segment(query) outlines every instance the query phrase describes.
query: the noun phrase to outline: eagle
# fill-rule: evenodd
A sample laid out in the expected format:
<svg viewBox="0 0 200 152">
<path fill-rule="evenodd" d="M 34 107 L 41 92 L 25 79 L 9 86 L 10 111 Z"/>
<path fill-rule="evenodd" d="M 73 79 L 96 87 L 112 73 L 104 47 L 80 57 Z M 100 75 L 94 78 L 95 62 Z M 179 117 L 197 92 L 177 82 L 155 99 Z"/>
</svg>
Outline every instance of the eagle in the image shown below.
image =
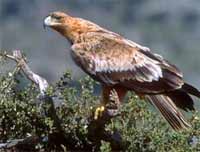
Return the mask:
<svg viewBox="0 0 200 152">
<path fill-rule="evenodd" d="M 62 35 L 71 43 L 71 47 L 70 52 L 72 57 L 75 62 L 81 69 L 95 80 L 101 83 L 102 87 L 102 95 L 101 104 L 104 105 L 110 102 L 110 94 L 114 89 L 121 104 L 128 91 L 132 91 L 140 97 L 141 97 L 148 101 L 157 108 L 174 130 L 185 129 L 191 127 L 178 108 L 188 111 L 194 111 L 194 103 L 191 95 L 200 98 L 200 94 L 199 90 L 184 81 L 182 72 L 174 65 L 170 63 L 161 56 L 152 52 L 149 48 L 138 44 L 114 32 L 108 30 L 88 20 L 72 16 L 62 12 L 51 12 L 44 20 L 44 27 L 48 26 Z"/>
</svg>

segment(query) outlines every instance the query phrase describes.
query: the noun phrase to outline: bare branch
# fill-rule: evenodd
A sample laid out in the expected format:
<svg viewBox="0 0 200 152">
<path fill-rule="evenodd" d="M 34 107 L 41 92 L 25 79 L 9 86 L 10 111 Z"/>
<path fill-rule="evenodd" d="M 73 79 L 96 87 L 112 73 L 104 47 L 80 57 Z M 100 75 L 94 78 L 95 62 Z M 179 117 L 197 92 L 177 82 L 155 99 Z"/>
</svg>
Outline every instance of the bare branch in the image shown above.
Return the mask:
<svg viewBox="0 0 200 152">
<path fill-rule="evenodd" d="M 49 85 L 47 81 L 43 78 L 37 74 L 33 72 L 27 64 L 25 59 L 22 54 L 20 50 L 14 50 L 13 53 L 13 55 L 10 55 L 4 52 L 5 53 L 0 53 L 0 56 L 13 60 L 17 63 L 17 67 L 19 67 L 23 71 L 27 78 L 37 85 L 39 86 L 40 92 L 40 93 L 44 95 L 44 93 L 48 87 Z"/>
</svg>

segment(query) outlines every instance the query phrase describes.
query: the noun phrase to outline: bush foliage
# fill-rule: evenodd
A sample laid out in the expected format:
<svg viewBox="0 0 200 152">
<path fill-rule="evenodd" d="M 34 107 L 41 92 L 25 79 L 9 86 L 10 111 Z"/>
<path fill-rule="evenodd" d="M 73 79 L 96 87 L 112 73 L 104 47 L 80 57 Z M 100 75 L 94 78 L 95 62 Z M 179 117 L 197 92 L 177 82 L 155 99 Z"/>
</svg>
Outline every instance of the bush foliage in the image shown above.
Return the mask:
<svg viewBox="0 0 200 152">
<path fill-rule="evenodd" d="M 103 130 L 100 129 L 97 131 L 91 129 L 95 127 L 93 116 L 94 111 L 99 105 L 100 96 L 94 94 L 96 85 L 99 85 L 88 77 L 81 79 L 76 86 L 70 85 L 72 81 L 69 73 L 67 71 L 58 82 L 50 86 L 47 93 L 54 100 L 55 104 L 60 103 L 56 108 L 56 113 L 60 120 L 60 125 L 64 128 L 64 132 L 69 140 L 64 145 L 60 145 L 60 151 L 100 151 L 104 152 L 115 151 L 145 151 L 149 152 L 160 151 L 200 151 L 199 137 L 200 121 L 198 116 L 195 112 L 190 120 L 193 126 L 193 129 L 177 132 L 173 131 L 160 115 L 152 109 L 151 105 L 140 99 L 132 93 L 128 94 L 126 101 L 119 109 L 118 115 L 114 117 L 101 126 L 95 126 L 101 128 L 102 126 Z M 26 138 L 33 135 L 39 137 L 40 141 L 33 147 L 33 151 L 50 150 L 57 148 L 55 143 L 50 143 L 48 139 L 49 135 L 53 132 L 55 132 L 55 127 L 52 119 L 45 114 L 45 106 L 49 106 L 40 103 L 38 98 L 39 91 L 35 85 L 30 83 L 24 87 L 24 76 L 19 72 L 12 72 L 8 70 L 4 74 L 0 74 L 0 143 L 7 142 L 8 140 Z M 106 137 L 102 137 L 102 133 L 101 131 L 106 132 L 103 135 L 110 135 L 114 139 L 115 143 Z"/>
</svg>

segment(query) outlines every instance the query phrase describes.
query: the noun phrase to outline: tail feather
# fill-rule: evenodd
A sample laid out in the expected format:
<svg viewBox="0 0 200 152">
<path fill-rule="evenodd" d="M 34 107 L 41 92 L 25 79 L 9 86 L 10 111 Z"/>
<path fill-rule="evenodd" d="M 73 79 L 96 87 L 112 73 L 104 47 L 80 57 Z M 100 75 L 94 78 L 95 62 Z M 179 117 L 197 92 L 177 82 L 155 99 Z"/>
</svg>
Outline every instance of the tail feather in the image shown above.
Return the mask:
<svg viewBox="0 0 200 152">
<path fill-rule="evenodd" d="M 182 86 L 182 89 L 186 92 L 199 98 L 200 98 L 200 91 L 191 85 L 187 83 L 183 83 L 185 84 Z"/>
<path fill-rule="evenodd" d="M 177 107 L 176 106 L 173 102 L 171 98 L 165 95 L 146 95 L 147 100 L 148 100 L 161 112 L 162 116 L 166 119 L 173 129 L 177 130 L 184 129 L 191 127 L 191 125 L 185 120 L 183 115 L 179 112 Z"/>
<path fill-rule="evenodd" d="M 180 90 L 176 90 L 166 93 L 166 95 L 170 97 L 173 102 L 174 102 L 177 107 L 182 109 L 186 111 L 193 110 L 191 111 L 195 110 L 194 105 L 193 99 L 191 98 L 189 94 L 182 89 L 178 89 Z"/>
</svg>

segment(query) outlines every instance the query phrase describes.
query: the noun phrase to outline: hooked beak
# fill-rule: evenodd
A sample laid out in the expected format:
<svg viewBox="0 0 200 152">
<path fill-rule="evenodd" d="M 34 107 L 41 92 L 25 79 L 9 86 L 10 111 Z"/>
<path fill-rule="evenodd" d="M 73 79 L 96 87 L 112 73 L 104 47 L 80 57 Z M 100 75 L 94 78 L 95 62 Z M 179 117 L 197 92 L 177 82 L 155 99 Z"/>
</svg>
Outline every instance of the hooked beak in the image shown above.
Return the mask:
<svg viewBox="0 0 200 152">
<path fill-rule="evenodd" d="M 43 24 L 43 28 L 46 29 L 46 27 L 51 26 L 52 25 L 51 16 L 48 16 L 44 19 Z"/>
</svg>

